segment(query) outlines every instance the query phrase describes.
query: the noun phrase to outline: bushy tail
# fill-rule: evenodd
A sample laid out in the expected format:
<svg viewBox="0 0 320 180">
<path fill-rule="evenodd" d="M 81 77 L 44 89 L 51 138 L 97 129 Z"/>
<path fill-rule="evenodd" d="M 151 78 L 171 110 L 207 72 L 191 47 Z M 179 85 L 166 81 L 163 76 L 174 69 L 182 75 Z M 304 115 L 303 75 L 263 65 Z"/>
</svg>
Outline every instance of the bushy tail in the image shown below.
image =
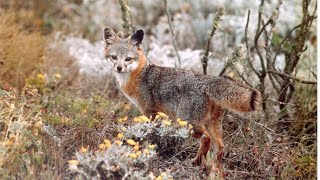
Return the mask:
<svg viewBox="0 0 320 180">
<path fill-rule="evenodd" d="M 251 111 L 260 110 L 261 99 L 261 95 L 259 91 L 239 83 L 239 82 L 228 77 L 221 77 L 215 78 L 212 82 L 211 81 L 207 90 L 207 94 L 211 100 L 215 103 L 219 105 L 223 108 L 229 109 L 241 112 L 246 112 Z"/>
</svg>

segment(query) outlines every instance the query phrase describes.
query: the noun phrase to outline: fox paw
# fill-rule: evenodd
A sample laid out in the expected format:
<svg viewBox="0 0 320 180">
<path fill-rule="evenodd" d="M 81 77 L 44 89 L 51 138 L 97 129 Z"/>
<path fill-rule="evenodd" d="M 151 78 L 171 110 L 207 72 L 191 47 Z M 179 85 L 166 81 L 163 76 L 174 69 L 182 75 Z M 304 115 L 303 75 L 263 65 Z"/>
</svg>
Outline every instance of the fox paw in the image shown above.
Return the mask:
<svg viewBox="0 0 320 180">
<path fill-rule="evenodd" d="M 202 157 L 196 157 L 192 159 L 192 164 L 196 166 L 201 166 L 206 167 L 206 163 L 205 159 L 201 156 Z"/>
</svg>

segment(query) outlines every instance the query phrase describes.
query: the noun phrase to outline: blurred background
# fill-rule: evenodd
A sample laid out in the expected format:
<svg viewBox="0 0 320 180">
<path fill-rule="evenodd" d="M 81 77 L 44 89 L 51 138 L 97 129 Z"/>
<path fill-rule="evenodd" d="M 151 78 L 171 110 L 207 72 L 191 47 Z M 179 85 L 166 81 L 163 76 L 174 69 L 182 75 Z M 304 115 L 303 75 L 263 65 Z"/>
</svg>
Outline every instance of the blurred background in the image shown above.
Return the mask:
<svg viewBox="0 0 320 180">
<path fill-rule="evenodd" d="M 14 90 L 23 95 L 26 85 L 36 88 L 41 97 L 41 106 L 48 108 L 45 113 L 52 111 L 55 115 L 48 113 L 43 123 L 52 124 L 62 139 L 68 137 L 62 133 L 65 129 L 65 117 L 78 119 L 76 124 L 83 118 L 76 116 L 79 109 L 69 112 L 64 112 L 69 108 L 59 110 L 58 106 L 68 103 L 64 98 L 54 99 L 58 94 L 89 99 L 98 95 L 113 102 L 111 110 L 103 107 L 98 117 L 107 117 L 108 122 L 128 112 L 122 109 L 130 109 L 129 116 L 133 116 L 139 113 L 135 108 L 129 105 L 119 90 L 112 74 L 111 67 L 104 58 L 103 28 L 107 26 L 113 28 L 118 35 L 125 37 L 140 29 L 144 30 L 143 48 L 150 62 L 162 66 L 182 68 L 202 74 L 204 60 L 207 56 L 207 74 L 214 76 L 227 75 L 261 91 L 263 95 L 263 109 L 260 113 L 248 116 L 250 120 L 244 124 L 234 120 L 245 118 L 233 115 L 224 123 L 226 141 L 230 143 L 226 148 L 227 154 L 224 160 L 234 179 L 253 177 L 263 178 L 314 178 L 316 163 L 316 128 L 317 106 L 316 96 L 317 72 L 317 63 L 316 0 L 295 0 L 287 1 L 265 0 L 186 0 L 167 1 L 166 7 L 164 0 L 145 1 L 140 0 L 0 0 L 0 89 L 7 91 Z M 54 168 L 59 170 L 58 176 L 63 174 L 64 165 L 57 163 L 59 155 L 55 154 Z M 71 148 L 59 158 L 66 157 L 74 152 L 75 148 Z M 250 153 L 252 148 L 261 149 L 261 154 Z M 68 139 L 64 145 L 71 141 L 80 144 L 80 140 Z M 80 110 L 88 106 L 81 100 Z M 82 139 L 82 145 L 85 140 L 90 140 L 89 135 Z M 222 13 L 217 20 L 218 12 L 223 7 Z M 209 37 L 211 30 L 215 29 L 213 37 Z M 246 155 L 237 154 L 246 150 Z M 178 58 L 182 61 L 177 66 Z M 9 128 L 2 128 L 4 133 Z M 236 168 L 234 164 L 239 165 L 240 169 Z M 56 120 L 61 123 L 57 127 Z M 249 133 L 244 136 L 242 131 Z M 107 127 L 106 123 L 100 127 Z M 105 108 L 109 112 L 103 112 Z"/>
</svg>

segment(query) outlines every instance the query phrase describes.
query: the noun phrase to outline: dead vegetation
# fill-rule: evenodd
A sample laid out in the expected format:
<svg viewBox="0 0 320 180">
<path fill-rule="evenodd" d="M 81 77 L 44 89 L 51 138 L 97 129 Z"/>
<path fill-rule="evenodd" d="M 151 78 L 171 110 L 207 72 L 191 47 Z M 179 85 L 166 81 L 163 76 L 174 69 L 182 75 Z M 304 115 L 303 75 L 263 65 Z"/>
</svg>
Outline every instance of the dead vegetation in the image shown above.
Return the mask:
<svg viewBox="0 0 320 180">
<path fill-rule="evenodd" d="M 25 84 L 25 79 L 29 77 L 32 73 L 34 71 L 39 68 L 39 67 L 43 61 L 44 55 L 44 51 L 46 43 L 46 38 L 39 32 L 34 31 L 30 32 L 23 26 L 16 21 L 24 21 L 21 19 L 19 19 L 15 13 L 11 12 L 6 13 L 2 12 L 0 14 L 0 79 L 3 84 L 2 86 L 8 86 L 17 87 L 20 92 Z M 33 15 L 29 12 L 25 12 L 20 16 L 25 16 L 24 18 L 29 18 Z"/>
</svg>

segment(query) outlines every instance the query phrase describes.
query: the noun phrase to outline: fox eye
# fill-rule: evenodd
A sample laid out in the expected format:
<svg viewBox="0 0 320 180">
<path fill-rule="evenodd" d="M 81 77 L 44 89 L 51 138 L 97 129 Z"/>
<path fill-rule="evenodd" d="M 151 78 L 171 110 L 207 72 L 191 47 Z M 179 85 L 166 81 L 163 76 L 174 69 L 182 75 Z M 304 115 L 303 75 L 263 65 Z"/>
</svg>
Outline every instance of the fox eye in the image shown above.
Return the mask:
<svg viewBox="0 0 320 180">
<path fill-rule="evenodd" d="M 111 58 L 111 59 L 116 60 L 118 59 L 117 56 L 112 55 Z"/>
<path fill-rule="evenodd" d="M 132 60 L 134 58 L 128 57 L 124 60 L 126 61 L 127 61 L 127 62 Z"/>
</svg>

